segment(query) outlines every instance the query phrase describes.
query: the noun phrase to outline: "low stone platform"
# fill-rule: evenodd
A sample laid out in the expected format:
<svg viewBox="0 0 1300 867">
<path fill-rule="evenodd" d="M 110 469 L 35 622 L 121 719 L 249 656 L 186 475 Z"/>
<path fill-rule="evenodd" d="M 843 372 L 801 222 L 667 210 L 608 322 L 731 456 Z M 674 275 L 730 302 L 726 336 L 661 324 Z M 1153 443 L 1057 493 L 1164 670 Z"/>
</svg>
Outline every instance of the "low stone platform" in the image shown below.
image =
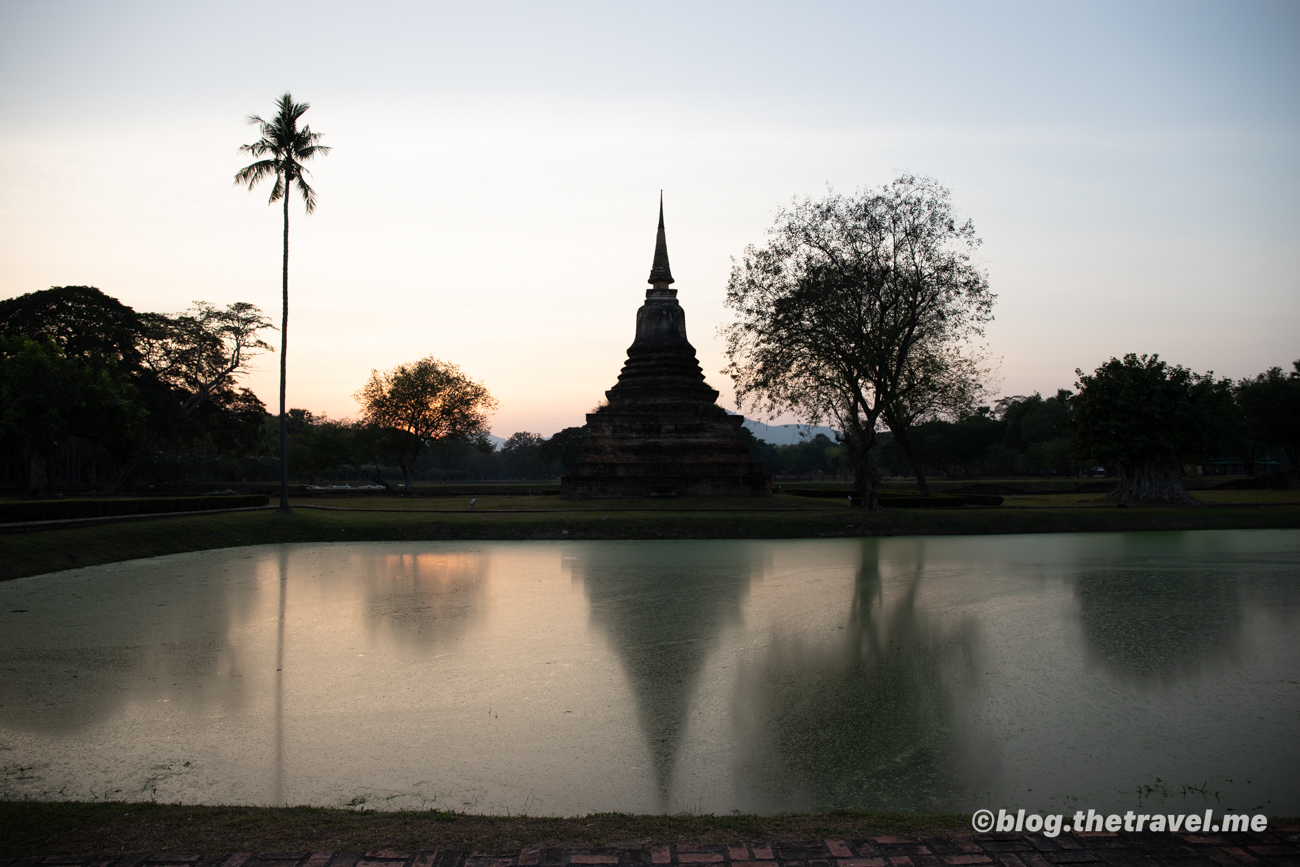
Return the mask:
<svg viewBox="0 0 1300 867">
<path fill-rule="evenodd" d="M 1189 867 L 1300 867 L 1300 828 L 1287 828 L 1259 833 L 1233 833 L 1212 835 L 1132 833 L 1063 834 L 1052 839 L 1035 834 L 980 834 L 933 837 L 880 837 L 868 839 L 635 848 L 530 848 L 493 852 L 467 852 L 447 850 L 348 852 L 239 853 L 208 857 L 169 855 L 126 855 L 95 857 L 55 857 L 0 860 L 0 867 L 35 867 L 42 864 L 63 867 L 568 867 L 572 865 L 609 865 L 613 867 L 653 867 L 679 865 L 721 865 L 725 867 L 980 867 L 1049 867 L 1078 864 Z"/>
</svg>

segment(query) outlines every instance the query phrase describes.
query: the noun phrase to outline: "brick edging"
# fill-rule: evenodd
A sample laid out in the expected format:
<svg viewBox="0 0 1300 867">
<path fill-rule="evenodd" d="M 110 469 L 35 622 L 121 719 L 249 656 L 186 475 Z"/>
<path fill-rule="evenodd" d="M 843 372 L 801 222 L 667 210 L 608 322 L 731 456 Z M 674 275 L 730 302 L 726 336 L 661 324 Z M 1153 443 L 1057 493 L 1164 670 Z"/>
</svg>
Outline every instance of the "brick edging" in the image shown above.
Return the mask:
<svg viewBox="0 0 1300 867">
<path fill-rule="evenodd" d="M 442 850 L 345 852 L 237 853 L 215 856 L 137 855 L 0 859 L 0 867 L 35 867 L 49 864 L 64 867 L 559 867 L 599 865 L 610 867 L 659 867 L 663 865 L 721 865 L 725 867 L 1013 867 L 1051 867 L 1077 864 L 1154 866 L 1174 862 L 1190 865 L 1211 863 L 1220 867 L 1300 867 L 1300 829 L 1285 828 L 1259 833 L 1231 833 L 1202 836 L 1190 834 L 1072 833 L 1049 839 L 1040 834 L 959 834 L 935 837 L 879 837 L 853 840 L 829 839 L 815 841 L 637 848 L 527 848 L 494 852 Z"/>
</svg>

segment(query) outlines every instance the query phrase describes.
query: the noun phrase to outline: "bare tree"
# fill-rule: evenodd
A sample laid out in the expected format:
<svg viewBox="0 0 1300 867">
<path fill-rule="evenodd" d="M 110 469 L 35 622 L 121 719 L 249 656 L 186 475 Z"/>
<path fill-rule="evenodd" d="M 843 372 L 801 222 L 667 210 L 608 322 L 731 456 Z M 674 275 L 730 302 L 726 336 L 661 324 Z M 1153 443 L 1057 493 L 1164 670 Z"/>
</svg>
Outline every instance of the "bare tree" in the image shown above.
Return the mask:
<svg viewBox="0 0 1300 867">
<path fill-rule="evenodd" d="M 971 222 L 956 223 L 948 191 L 932 180 L 906 175 L 883 187 L 850 197 L 830 193 L 821 201 L 806 199 L 779 213 L 764 248 L 750 246 L 729 278 L 726 303 L 738 320 L 723 330 L 738 404 L 774 415 L 790 411 L 809 424 L 834 422 L 848 450 L 862 506 L 879 510 L 879 475 L 869 458 L 878 427 L 892 406 L 902 413 L 909 394 L 909 374 L 931 382 L 931 374 L 918 375 L 924 358 L 939 363 L 953 355 L 935 351 L 981 336 L 994 300 L 985 275 L 970 259 L 979 242 Z"/>
</svg>

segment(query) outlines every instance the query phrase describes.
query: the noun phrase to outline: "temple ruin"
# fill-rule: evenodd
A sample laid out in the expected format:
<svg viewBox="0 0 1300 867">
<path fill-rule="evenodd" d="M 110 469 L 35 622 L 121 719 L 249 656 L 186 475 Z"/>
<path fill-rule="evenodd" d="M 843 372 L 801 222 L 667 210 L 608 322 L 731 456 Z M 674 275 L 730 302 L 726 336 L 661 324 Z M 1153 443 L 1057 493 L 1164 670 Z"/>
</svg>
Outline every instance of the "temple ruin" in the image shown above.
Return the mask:
<svg viewBox="0 0 1300 867">
<path fill-rule="evenodd" d="M 644 304 L 638 309 L 635 338 L 616 384 L 605 393 L 607 402 L 586 416 L 589 439 L 571 474 L 560 479 L 564 498 L 624 498 L 694 496 L 756 496 L 770 494 L 770 480 L 750 455 L 738 432 L 744 417 L 727 413 L 715 403 L 719 393 L 706 383 L 694 349 L 687 339 L 684 310 L 678 301 L 668 259 L 661 197 L 655 252 Z"/>
</svg>

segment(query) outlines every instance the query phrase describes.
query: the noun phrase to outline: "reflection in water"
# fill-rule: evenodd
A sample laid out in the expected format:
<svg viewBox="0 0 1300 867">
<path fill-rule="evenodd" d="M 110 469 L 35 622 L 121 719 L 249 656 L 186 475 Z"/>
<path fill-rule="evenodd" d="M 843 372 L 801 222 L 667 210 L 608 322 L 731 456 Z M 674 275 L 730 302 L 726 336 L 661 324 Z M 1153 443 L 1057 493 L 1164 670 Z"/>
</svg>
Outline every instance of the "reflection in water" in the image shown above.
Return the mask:
<svg viewBox="0 0 1300 867">
<path fill-rule="evenodd" d="M 570 815 L 601 811 L 780 812 L 845 807 L 967 811 L 986 804 L 1130 810 L 1135 784 L 1208 785 L 1228 805 L 1292 814 L 1300 809 L 1300 743 L 1286 734 L 1300 715 L 1300 530 L 1199 533 L 858 540 L 527 543 L 359 543 L 271 546 L 180 555 L 0 583 L 0 798 L 142 798 L 188 803 L 364 805 Z M 1198 807 L 1185 794 L 1164 804 L 1167 813 Z"/>
<path fill-rule="evenodd" d="M 851 608 L 843 628 L 828 642 L 803 634 L 775 634 L 766 653 L 741 671 L 736 714 L 747 809 L 759 811 L 855 809 L 928 811 L 953 808 L 959 785 L 953 723 L 953 700 L 945 680 L 945 665 L 953 660 L 969 672 L 974 642 L 974 624 L 963 618 L 955 628 L 943 628 L 916 603 L 924 567 L 921 544 L 897 598 L 887 604 L 877 540 L 863 540 Z"/>
<path fill-rule="evenodd" d="M 243 676 L 266 662 L 248 653 L 231 634 L 232 626 L 246 620 L 258 604 L 255 593 L 232 593 L 228 582 L 182 568 L 145 582 L 120 580 L 132 567 L 115 563 L 88 571 L 67 572 L 54 579 L 26 579 L 6 583 L 12 601 L 5 613 L 22 610 L 4 621 L 4 641 L 0 641 L 0 706 L 0 725 L 33 732 L 72 731 L 100 725 L 134 702 L 149 705 L 183 699 L 201 709 L 239 710 L 251 700 Z M 222 565 L 220 572 L 235 576 L 233 583 L 249 583 L 247 554 Z"/>
<path fill-rule="evenodd" d="M 625 545 L 582 546 L 577 556 L 563 562 L 581 582 L 589 600 L 592 623 L 606 636 L 625 670 L 636 705 L 636 711 L 651 759 L 661 810 L 669 811 L 675 761 L 680 748 L 701 670 L 723 627 L 739 619 L 741 604 L 762 563 L 752 548 L 712 543 L 675 542 L 671 543 L 640 543 L 635 556 L 629 557 Z"/>
<path fill-rule="evenodd" d="M 1193 674 L 1203 666 L 1232 653 L 1238 640 L 1239 611 L 1236 575 L 1219 570 L 1198 570 L 1189 565 L 1183 569 L 1113 569 L 1083 572 L 1077 579 L 1075 588 L 1089 650 L 1108 667 L 1128 677 L 1168 679 L 1181 674 Z"/>
<path fill-rule="evenodd" d="M 402 642 L 427 651 L 460 638 L 467 628 L 486 617 L 485 595 L 488 573 L 488 558 L 480 552 L 472 551 L 387 553 L 376 547 L 352 558 L 357 572 L 363 578 L 369 601 L 369 625 L 372 632 L 386 634 Z"/>
</svg>

